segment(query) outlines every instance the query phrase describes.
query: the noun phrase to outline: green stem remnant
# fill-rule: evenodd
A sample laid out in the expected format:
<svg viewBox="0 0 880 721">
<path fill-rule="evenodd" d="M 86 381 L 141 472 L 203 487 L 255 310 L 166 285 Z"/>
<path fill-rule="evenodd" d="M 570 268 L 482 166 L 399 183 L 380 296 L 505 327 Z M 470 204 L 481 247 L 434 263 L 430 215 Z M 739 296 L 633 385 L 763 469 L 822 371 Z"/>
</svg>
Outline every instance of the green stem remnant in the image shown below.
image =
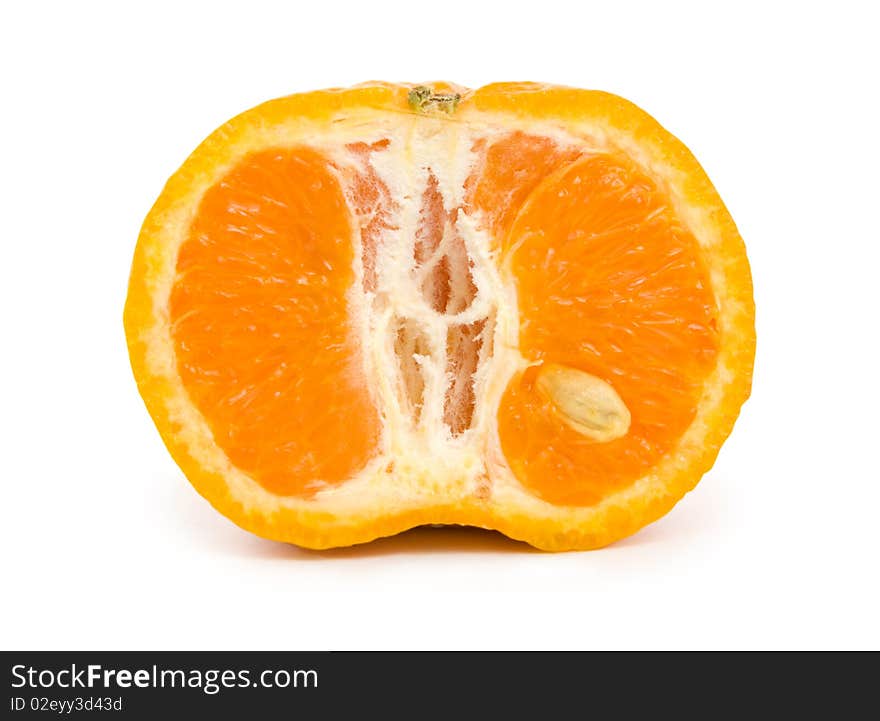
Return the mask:
<svg viewBox="0 0 880 721">
<path fill-rule="evenodd" d="M 417 112 L 428 113 L 434 111 L 438 111 L 450 115 L 454 112 L 462 96 L 458 93 L 435 93 L 429 86 L 415 86 L 409 91 L 408 98 L 408 102 L 411 108 Z"/>
</svg>

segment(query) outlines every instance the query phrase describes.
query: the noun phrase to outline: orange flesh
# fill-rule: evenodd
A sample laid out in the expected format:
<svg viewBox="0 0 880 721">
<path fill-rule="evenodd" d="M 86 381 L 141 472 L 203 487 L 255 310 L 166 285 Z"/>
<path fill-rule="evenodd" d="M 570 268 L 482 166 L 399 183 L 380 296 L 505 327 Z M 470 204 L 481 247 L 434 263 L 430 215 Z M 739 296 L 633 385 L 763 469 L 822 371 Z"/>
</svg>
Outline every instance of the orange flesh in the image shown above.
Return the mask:
<svg viewBox="0 0 880 721">
<path fill-rule="evenodd" d="M 516 281 L 520 319 L 519 351 L 529 362 L 553 362 L 584 370 L 610 383 L 633 415 L 628 435 L 608 443 L 591 442 L 563 423 L 552 403 L 534 389 L 535 366 L 510 382 L 496 416 L 502 448 L 515 477 L 532 492 L 554 504 L 591 505 L 642 476 L 670 450 L 692 420 L 702 382 L 714 364 L 718 346 L 714 299 L 692 235 L 682 228 L 660 189 L 625 158 L 583 154 L 547 139 L 516 132 L 494 142 L 478 141 L 479 163 L 466 184 L 463 212 L 478 213 Z M 363 354 L 354 337 L 348 297 L 355 279 L 352 234 L 361 234 L 364 291 L 375 287 L 375 246 L 389 225 L 394 201 L 370 165 L 370 154 L 384 152 L 388 142 L 348 145 L 354 165 L 333 171 L 327 157 L 303 148 L 268 151 L 249 156 L 206 194 L 180 253 L 170 307 L 179 372 L 188 393 L 232 463 L 274 494 L 309 496 L 325 484 L 339 484 L 355 475 L 376 452 L 380 431 L 379 417 L 363 374 Z M 463 326 L 450 340 L 450 371 L 457 381 L 445 418 L 453 435 L 466 429 L 473 398 L 471 379 L 484 325 Z M 423 224 L 413 242 L 417 261 L 437 249 L 436 229 L 459 210 L 444 208 L 434 180 L 422 201 Z M 443 260 L 422 290 L 438 312 L 458 313 L 462 307 L 449 307 L 449 274 L 469 275 L 468 263 Z"/>
<path fill-rule="evenodd" d="M 656 185 L 624 158 L 596 155 L 581 158 L 550 177 L 536 189 L 503 242 L 517 286 L 520 325 L 519 350 L 529 362 L 553 362 L 583 370 L 611 384 L 631 412 L 632 423 L 626 436 L 604 444 L 591 441 L 563 423 L 552 403 L 534 388 L 535 366 L 513 380 L 505 392 L 498 412 L 499 434 L 505 455 L 517 479 L 539 496 L 554 504 L 591 505 L 642 476 L 668 452 L 692 421 L 702 382 L 713 366 L 718 349 L 715 304 L 706 271 L 698 261 L 696 240 L 679 223 Z"/>
<path fill-rule="evenodd" d="M 179 373 L 194 404 L 207 419 L 216 440 L 232 462 L 268 490 L 280 494 L 310 495 L 322 485 L 342 482 L 361 469 L 375 451 L 379 430 L 378 416 L 363 379 L 362 354 L 354 338 L 346 295 L 354 280 L 352 226 L 346 200 L 324 157 L 308 149 L 271 150 L 249 156 L 206 194 L 178 257 L 176 282 L 171 296 L 170 313 Z"/>
<path fill-rule="evenodd" d="M 467 209 L 478 211 L 495 241 L 500 241 L 510 226 L 518 211 L 539 182 L 555 169 L 577 157 L 577 150 L 560 148 L 550 138 L 531 135 L 518 131 L 509 134 L 487 145 L 482 139 L 475 144 L 474 150 L 480 154 L 481 158 L 477 171 L 470 176 L 465 184 Z"/>
</svg>

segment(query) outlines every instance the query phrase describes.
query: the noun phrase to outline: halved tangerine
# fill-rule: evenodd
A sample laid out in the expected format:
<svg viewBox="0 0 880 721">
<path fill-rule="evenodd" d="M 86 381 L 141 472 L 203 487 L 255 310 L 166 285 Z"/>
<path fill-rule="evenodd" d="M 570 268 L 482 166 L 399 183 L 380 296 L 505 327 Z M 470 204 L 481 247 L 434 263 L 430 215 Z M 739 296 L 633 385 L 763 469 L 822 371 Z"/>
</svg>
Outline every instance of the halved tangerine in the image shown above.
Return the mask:
<svg viewBox="0 0 880 721">
<path fill-rule="evenodd" d="M 737 230 L 709 180 L 687 149 L 641 110 L 612 94 L 533 84 L 499 84 L 472 91 L 446 84 L 417 86 L 377 83 L 279 98 L 242 114 L 211 134 L 171 179 L 145 221 L 135 253 L 124 322 L 135 378 L 165 443 L 196 489 L 231 520 L 261 536 L 317 548 L 354 544 L 426 523 L 478 525 L 552 550 L 599 547 L 631 533 L 667 512 L 708 470 L 750 390 L 754 345 L 754 311 L 748 262 Z"/>
</svg>

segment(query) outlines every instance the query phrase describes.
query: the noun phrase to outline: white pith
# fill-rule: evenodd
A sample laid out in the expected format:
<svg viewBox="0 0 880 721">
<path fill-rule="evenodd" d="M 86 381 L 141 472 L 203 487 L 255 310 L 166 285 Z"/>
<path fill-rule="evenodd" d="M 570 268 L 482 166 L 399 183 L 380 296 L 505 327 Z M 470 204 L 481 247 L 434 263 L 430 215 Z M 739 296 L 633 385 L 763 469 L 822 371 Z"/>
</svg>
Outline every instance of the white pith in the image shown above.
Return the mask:
<svg viewBox="0 0 880 721">
<path fill-rule="evenodd" d="M 412 248 L 423 191 L 430 171 L 435 175 L 447 209 L 461 206 L 464 180 L 474 165 L 473 139 L 512 131 L 519 121 L 506 116 L 497 126 L 484 117 L 475 121 L 367 111 L 340 118 L 331 125 L 292 119 L 288 124 L 249 130 L 211 177 L 199 181 L 192 196 L 183 198 L 163 221 L 165 242 L 152 260 L 164 269 L 153 292 L 157 322 L 148 332 L 148 362 L 154 374 L 170 379 L 174 391 L 166 401 L 192 456 L 207 469 L 225 477 L 231 495 L 246 508 L 266 513 L 283 508 L 325 509 L 340 518 L 366 508 L 385 513 L 443 503 L 451 506 L 474 503 L 503 506 L 509 516 L 520 512 L 535 517 L 559 517 L 563 510 L 534 496 L 519 483 L 506 465 L 494 427 L 498 403 L 510 377 L 526 365 L 517 349 L 518 321 L 514 286 L 490 251 L 490 237 L 480 229 L 480 220 L 459 212 L 457 228 L 468 247 L 477 294 L 469 309 L 454 319 L 444 318 L 428 307 L 415 282 Z M 178 253 L 203 192 L 252 150 L 275 146 L 307 145 L 331 156 L 340 167 L 357 161 L 344 149 L 347 143 L 385 140 L 391 141 L 387 150 L 372 155 L 373 166 L 399 205 L 395 220 L 397 229 L 385 235 L 377 266 L 378 283 L 375 295 L 363 294 L 359 233 L 354 234 L 356 278 L 349 300 L 364 352 L 364 377 L 374 383 L 371 389 L 383 419 L 382 445 L 364 470 L 342 485 L 326 486 L 309 498 L 274 495 L 233 465 L 214 441 L 207 423 L 189 400 L 176 371 L 167 307 Z M 450 323 L 474 320 L 494 316 L 492 353 L 482 358 L 474 379 L 476 408 L 471 428 L 453 437 L 440 416 L 448 380 L 445 374 L 442 350 Z M 392 333 L 396 319 L 407 319 L 422 332 L 433 352 L 418 362 L 425 381 L 425 399 L 418 423 L 402 404 L 401 379 Z M 561 130 L 556 124 L 521 121 L 522 129 L 601 153 L 609 144 L 626 150 L 650 172 L 651 158 L 639 158 L 639 147 L 627 148 L 625 136 L 609 140 L 600 129 L 585 126 L 583 133 Z M 678 216 L 705 248 L 716 242 L 712 224 L 683 205 Z M 619 494 L 614 502 L 625 503 L 628 494 L 643 494 L 666 472 L 664 460 L 653 472 Z M 703 418 L 719 398 L 706 397 L 679 447 L 704 434 Z M 723 356 L 706 385 L 719 395 L 727 380 Z M 716 291 L 723 288 L 724 270 L 709 257 L 709 269 Z M 675 180 L 660 168 L 656 174 L 675 202 Z M 600 511 L 604 502 L 595 507 L 566 509 L 576 520 Z M 720 330 L 737 308 L 719 308 Z"/>
<path fill-rule="evenodd" d="M 390 139 L 388 148 L 370 155 L 370 163 L 399 206 L 391 219 L 395 229 L 384 232 L 377 255 L 376 293 L 364 293 L 361 239 L 355 232 L 355 282 L 350 291 L 350 306 L 359 329 L 359 346 L 364 348 L 364 376 L 370 383 L 383 423 L 381 453 L 364 471 L 342 485 L 330 486 L 318 492 L 312 502 L 331 501 L 333 508 L 373 500 L 380 487 L 390 486 L 388 501 L 400 503 L 429 496 L 442 496 L 454 503 L 456 497 L 485 497 L 497 484 L 513 483 L 520 488 L 503 459 L 494 422 L 501 396 L 511 377 L 528 365 L 518 351 L 518 320 L 515 291 L 510 278 L 503 278 L 493 239 L 483 227 L 482 219 L 464 213 L 464 185 L 479 157 L 472 149 L 477 138 L 492 138 L 492 128 L 478 128 L 441 117 L 415 117 L 408 123 L 374 128 L 371 137 L 358 137 L 366 143 Z M 446 395 L 454 379 L 447 374 L 447 332 L 457 325 L 465 325 L 485 319 L 483 351 L 472 379 L 475 400 L 473 418 L 468 428 L 455 436 L 443 418 Z M 433 309 L 421 290 L 421 281 L 436 260 L 449 251 L 454 230 L 464 241 L 476 295 L 463 311 L 449 315 Z M 460 209 L 453 229 L 448 224 L 434 258 L 419 266 L 413 258 L 422 205 L 422 196 L 433 173 L 446 210 Z M 422 403 L 418 413 L 408 403 L 400 352 L 395 347 L 395 337 L 401 324 L 423 338 L 429 352 L 415 355 L 415 367 L 423 382 Z M 353 160 L 341 140 L 324 137 L 318 147 L 342 167 Z M 453 293 L 463 293 L 465 277 L 451 275 Z M 559 138 L 562 142 L 575 143 L 575 138 Z M 385 471 L 393 461 L 393 472 Z"/>
</svg>

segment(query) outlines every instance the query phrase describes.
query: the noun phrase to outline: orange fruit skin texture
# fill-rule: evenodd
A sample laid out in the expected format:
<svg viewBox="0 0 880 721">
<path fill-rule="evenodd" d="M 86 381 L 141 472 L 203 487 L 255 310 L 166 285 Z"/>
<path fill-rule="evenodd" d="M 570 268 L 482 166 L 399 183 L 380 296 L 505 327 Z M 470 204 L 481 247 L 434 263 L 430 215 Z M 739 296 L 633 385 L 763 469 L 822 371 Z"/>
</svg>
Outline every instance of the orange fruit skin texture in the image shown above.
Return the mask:
<svg viewBox="0 0 880 721">
<path fill-rule="evenodd" d="M 748 261 L 736 227 L 705 173 L 685 147 L 638 107 L 607 93 L 524 83 L 505 83 L 465 92 L 457 116 L 514 125 L 536 121 L 586 129 L 614 139 L 605 153 L 586 152 L 517 128 L 473 147 L 480 161 L 465 182 L 462 209 L 444 207 L 435 185 L 426 188 L 424 213 L 453 223 L 459 210 L 479 216 L 501 267 L 508 269 L 516 290 L 519 353 L 529 365 L 509 379 L 495 414 L 500 452 L 514 479 L 537 506 L 509 494 L 428 492 L 415 504 L 389 502 L 387 495 L 345 509 L 323 501 L 321 492 L 341 488 L 368 465 L 382 443 L 382 415 L 363 373 L 365 356 L 348 300 L 359 282 L 372 294 L 376 285 L 376 243 L 392 222 L 395 200 L 373 171 L 353 173 L 304 143 L 281 145 L 254 141 L 255 132 L 301 119 L 314 127 L 355 112 L 415 113 L 407 104 L 410 86 L 374 83 L 349 89 L 322 91 L 273 100 L 230 121 L 206 140 L 171 179 L 144 224 L 135 254 L 124 316 L 132 367 L 141 393 L 167 447 L 198 491 L 231 520 L 261 536 L 319 549 L 363 542 L 425 523 L 466 524 L 492 528 L 546 550 L 597 548 L 630 534 L 666 513 L 708 471 L 750 391 L 754 346 L 754 309 Z M 535 382 L 542 362 L 585 371 L 611 384 L 634 419 L 626 435 L 606 443 L 593 442 L 568 426 Z M 388 141 L 347 146 L 362 161 L 386 149 Z M 355 279 L 351 236 L 361 237 L 363 278 Z M 449 313 L 462 311 L 442 293 L 436 296 Z M 206 422 L 207 430 L 197 432 L 189 406 Z M 481 322 L 466 336 L 470 353 Z M 458 89 L 446 83 L 433 85 L 441 93 Z M 392 458 L 387 483 L 397 482 Z M 179 232 L 179 248 L 172 253 L 173 232 Z M 409 486 L 432 481 L 404 477 Z"/>
</svg>

